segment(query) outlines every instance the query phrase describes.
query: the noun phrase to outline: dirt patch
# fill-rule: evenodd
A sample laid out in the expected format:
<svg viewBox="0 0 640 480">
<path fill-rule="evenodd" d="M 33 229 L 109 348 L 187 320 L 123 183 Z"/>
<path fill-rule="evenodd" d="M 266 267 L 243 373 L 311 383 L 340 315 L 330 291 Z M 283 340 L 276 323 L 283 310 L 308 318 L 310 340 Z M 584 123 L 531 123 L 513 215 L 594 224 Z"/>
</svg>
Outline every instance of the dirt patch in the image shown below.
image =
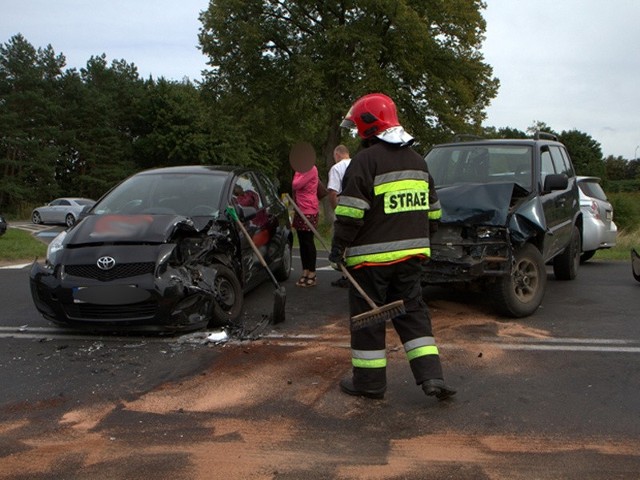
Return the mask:
<svg viewBox="0 0 640 480">
<path fill-rule="evenodd" d="M 527 461 L 535 451 L 553 454 L 571 452 L 575 455 L 638 455 L 640 443 L 608 442 L 596 439 L 555 439 L 529 433 L 521 436 L 459 431 L 438 432 L 437 419 L 466 404 L 425 403 L 424 396 L 372 402 L 342 395 L 335 385 L 350 369 L 349 337 L 344 319 L 334 318 L 332 322 L 305 335 L 226 344 L 224 354 L 197 376 L 166 383 L 135 398 L 81 405 L 65 411 L 46 426 L 36 425 L 23 418 L 3 423 L 0 435 L 11 440 L 11 447 L 0 463 L 0 475 L 4 478 L 38 476 L 50 478 L 134 478 L 147 477 L 181 479 L 261 479 L 324 478 L 347 479 L 425 478 L 426 471 L 434 478 L 481 478 L 485 479 L 550 478 L 544 471 L 531 470 L 531 476 L 513 473 L 513 464 Z M 517 368 L 502 359 L 501 349 L 478 343 L 481 336 L 547 338 L 547 332 L 518 323 L 499 320 L 481 311 L 449 302 L 435 302 L 430 306 L 437 342 L 456 348 L 445 354 L 457 362 L 466 357 L 465 369 L 486 368 L 499 373 Z M 407 367 L 400 341 L 389 327 L 388 338 L 389 361 L 393 368 Z"/>
</svg>

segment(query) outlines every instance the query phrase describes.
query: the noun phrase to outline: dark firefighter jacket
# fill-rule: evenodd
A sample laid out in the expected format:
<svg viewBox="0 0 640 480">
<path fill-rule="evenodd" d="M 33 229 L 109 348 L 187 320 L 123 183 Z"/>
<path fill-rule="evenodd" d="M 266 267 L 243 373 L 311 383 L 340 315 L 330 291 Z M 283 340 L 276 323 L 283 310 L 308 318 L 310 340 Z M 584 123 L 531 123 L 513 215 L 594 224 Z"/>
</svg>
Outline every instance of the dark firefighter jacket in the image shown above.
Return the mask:
<svg viewBox="0 0 640 480">
<path fill-rule="evenodd" d="M 402 147 L 380 141 L 356 154 L 345 174 L 337 208 L 333 242 L 336 246 L 345 247 L 345 264 L 351 267 L 366 264 L 385 264 L 397 262 L 413 256 L 430 256 L 429 221 L 441 219 L 441 210 L 433 184 L 424 159 L 410 147 Z"/>
</svg>

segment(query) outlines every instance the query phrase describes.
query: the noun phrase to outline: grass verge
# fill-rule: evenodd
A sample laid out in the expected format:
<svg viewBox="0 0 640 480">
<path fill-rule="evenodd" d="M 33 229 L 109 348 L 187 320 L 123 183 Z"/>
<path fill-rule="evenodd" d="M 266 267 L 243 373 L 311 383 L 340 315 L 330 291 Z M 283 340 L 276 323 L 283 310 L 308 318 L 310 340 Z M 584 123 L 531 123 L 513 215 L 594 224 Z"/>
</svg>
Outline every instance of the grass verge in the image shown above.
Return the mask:
<svg viewBox="0 0 640 480">
<path fill-rule="evenodd" d="M 640 227 L 630 232 L 626 230 L 619 231 L 616 240 L 616 247 L 609 249 L 598 250 L 592 259 L 597 260 L 621 260 L 630 261 L 630 252 L 632 248 L 640 249 Z"/>
<path fill-rule="evenodd" d="M 46 255 L 47 245 L 36 238 L 29 232 L 10 227 L 5 234 L 0 237 L 0 262 L 31 261 L 37 257 L 42 258 Z"/>
</svg>

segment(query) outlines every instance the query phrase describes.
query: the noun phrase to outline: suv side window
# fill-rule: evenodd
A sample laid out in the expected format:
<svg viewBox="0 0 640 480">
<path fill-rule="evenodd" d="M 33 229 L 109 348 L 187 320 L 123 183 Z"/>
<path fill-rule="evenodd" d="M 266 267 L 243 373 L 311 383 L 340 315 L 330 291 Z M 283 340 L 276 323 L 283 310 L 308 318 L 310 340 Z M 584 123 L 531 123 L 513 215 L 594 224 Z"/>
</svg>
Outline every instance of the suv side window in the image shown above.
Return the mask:
<svg viewBox="0 0 640 480">
<path fill-rule="evenodd" d="M 560 148 L 556 146 L 550 146 L 549 149 L 555 169 L 559 173 L 563 173 L 569 176 L 572 175 L 570 161 L 569 163 L 568 158 L 563 155 Z"/>
<path fill-rule="evenodd" d="M 545 179 L 547 175 L 555 173 L 555 169 L 553 163 L 550 152 L 546 147 L 542 147 L 540 152 L 541 164 L 540 189 L 544 185 Z"/>
<path fill-rule="evenodd" d="M 575 176 L 575 172 L 569 155 L 566 149 L 562 148 L 559 147 L 559 150 L 563 158 L 565 163 L 567 166 L 567 172 L 566 172 L 570 177 Z"/>
<path fill-rule="evenodd" d="M 543 176 L 550 174 L 554 174 L 555 170 L 551 155 L 547 149 L 543 149 L 541 152 L 541 172 Z"/>
</svg>

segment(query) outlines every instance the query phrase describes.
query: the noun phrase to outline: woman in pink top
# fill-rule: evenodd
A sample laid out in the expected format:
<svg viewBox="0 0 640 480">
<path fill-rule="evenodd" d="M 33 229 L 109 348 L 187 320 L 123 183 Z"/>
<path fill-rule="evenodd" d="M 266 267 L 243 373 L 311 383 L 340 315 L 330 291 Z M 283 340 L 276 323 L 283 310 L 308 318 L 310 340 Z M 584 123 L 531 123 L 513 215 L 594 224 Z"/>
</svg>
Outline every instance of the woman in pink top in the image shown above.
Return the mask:
<svg viewBox="0 0 640 480">
<path fill-rule="evenodd" d="M 318 224 L 319 206 L 319 201 L 317 196 L 319 180 L 318 171 L 315 164 L 311 169 L 303 173 L 295 171 L 293 178 L 292 185 L 293 199 L 301 211 L 314 227 L 315 229 Z M 298 236 L 301 260 L 303 272 L 296 285 L 302 287 L 310 287 L 316 285 L 316 265 L 317 253 L 314 239 L 314 235 L 302 218 L 296 212 L 293 221 L 293 228 L 295 228 Z"/>
</svg>

